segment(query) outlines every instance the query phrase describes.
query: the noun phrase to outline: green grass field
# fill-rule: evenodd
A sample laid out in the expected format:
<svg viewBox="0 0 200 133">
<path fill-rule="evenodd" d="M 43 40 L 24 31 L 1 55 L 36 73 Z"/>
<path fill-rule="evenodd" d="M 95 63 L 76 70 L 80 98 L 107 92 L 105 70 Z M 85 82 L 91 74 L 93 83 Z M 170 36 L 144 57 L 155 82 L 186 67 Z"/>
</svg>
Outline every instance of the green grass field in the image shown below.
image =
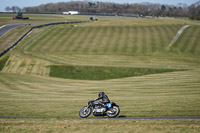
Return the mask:
<svg viewBox="0 0 200 133">
<path fill-rule="evenodd" d="M 196 133 L 200 132 L 199 124 L 200 120 L 87 120 L 77 120 L 72 119 L 68 120 L 62 119 L 43 119 L 39 120 L 35 119 L 22 119 L 18 120 L 14 119 L 0 119 L 0 123 L 2 128 L 0 130 L 2 132 L 27 132 L 31 133 L 40 132 L 81 132 L 85 133 L 92 132 L 106 133 L 113 132 L 137 132 L 135 133 L 148 132 L 150 133 L 155 132 L 164 132 L 187 133 L 189 132 Z"/>
<path fill-rule="evenodd" d="M 109 54 L 117 54 L 124 55 L 133 54 L 137 53 L 146 54 L 154 52 L 163 52 L 169 43 L 172 37 L 176 34 L 177 30 L 182 26 L 180 25 L 173 25 L 151 26 L 113 26 L 89 27 L 91 26 L 85 27 L 71 27 L 64 25 L 60 26 L 53 26 L 46 30 L 38 37 L 34 38 L 34 42 L 32 41 L 29 46 L 26 50 L 35 53 L 52 53 L 56 52 L 66 54 L 104 54 L 102 55 Z M 56 40 L 57 36 L 61 39 Z"/>
<path fill-rule="evenodd" d="M 85 106 L 89 100 L 97 98 L 98 92 L 103 91 L 108 95 L 111 101 L 115 101 L 120 107 L 121 111 L 120 115 L 123 116 L 135 117 L 142 116 L 146 117 L 151 116 L 200 116 L 200 39 L 198 36 L 200 27 L 199 22 L 182 19 L 141 19 L 136 18 L 116 19 L 110 19 L 102 17 L 101 21 L 84 23 L 77 26 L 71 25 L 63 25 L 51 26 L 43 28 L 35 29 L 14 49 L 1 58 L 0 62 L 2 69 L 0 73 L 0 116 L 34 116 L 57 117 L 78 117 L 78 113 L 81 107 Z M 82 132 L 98 130 L 100 132 L 121 132 L 133 132 L 200 132 L 200 127 L 199 120 L 113 120 L 70 120 L 50 119 L 52 120 L 34 119 L 1 119 L 0 131 L 7 132 L 31 131 L 36 130 L 39 132 Z M 100 80 L 94 80 L 88 79 L 88 76 L 100 73 L 104 76 L 103 72 L 113 71 L 119 75 L 124 75 L 126 71 L 120 71 L 125 68 L 129 68 L 137 73 L 142 70 L 185 70 L 183 71 L 173 71 L 162 73 L 157 71 L 152 74 L 136 75 L 107 78 L 104 77 Z M 169 50 L 168 45 L 180 28 L 188 23 L 192 26 L 185 30 L 181 36 Z M 76 16 L 72 16 L 71 20 L 86 20 L 86 17 Z M 84 78 L 78 79 L 74 79 L 71 77 L 80 75 Z M 15 39 L 18 35 L 11 33 L 7 33 Z M 51 71 L 56 72 L 56 77 L 51 77 Z M 7 40 L 5 35 L 5 37 L 0 38 L 0 42 L 6 42 L 1 39 Z M 83 129 L 81 125 L 87 125 L 87 130 Z M 66 76 L 71 78 L 58 78 L 62 75 Z M 46 20 L 41 16 L 42 22 Z M 98 127 L 104 123 L 102 128 Z M 125 126 L 123 129 L 119 125 Z M 66 66 L 70 66 L 69 70 Z M 106 68 L 102 72 L 102 68 Z M 15 123 L 20 123 L 19 126 Z"/>
<path fill-rule="evenodd" d="M 195 26 L 197 25 L 193 26 L 187 29 L 186 30 L 180 38 L 174 45 L 172 49 L 173 50 L 174 50 L 179 53 L 184 53 L 199 54 L 200 52 L 200 45 L 199 40 L 200 30 L 199 26 Z"/>
<path fill-rule="evenodd" d="M 21 19 L 12 20 L 11 17 L 18 15 L 16 14 L 1 13 L 0 16 L 0 26 L 7 24 L 20 23 L 36 23 L 40 22 L 38 23 L 45 22 L 43 23 L 56 22 L 60 22 L 71 21 L 80 20 L 80 18 L 80 17 L 72 16 L 62 15 L 42 14 L 23 14 L 24 17 L 29 17 L 29 19 L 27 20 L 19 20 Z M 82 20 L 87 20 L 90 18 L 86 16 L 82 16 L 84 17 L 81 17 L 81 21 Z"/>
</svg>

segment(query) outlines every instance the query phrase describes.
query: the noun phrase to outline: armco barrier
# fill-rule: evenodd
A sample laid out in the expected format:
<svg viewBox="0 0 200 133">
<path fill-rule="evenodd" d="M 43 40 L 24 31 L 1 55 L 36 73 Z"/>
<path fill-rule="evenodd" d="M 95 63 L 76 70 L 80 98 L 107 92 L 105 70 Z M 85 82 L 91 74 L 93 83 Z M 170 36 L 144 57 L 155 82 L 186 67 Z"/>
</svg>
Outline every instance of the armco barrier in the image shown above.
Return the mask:
<svg viewBox="0 0 200 133">
<path fill-rule="evenodd" d="M 78 21 L 74 22 L 64 22 L 50 23 L 37 26 L 32 27 L 21 37 L 12 45 L 8 48 L 2 52 L 0 54 L 0 58 L 2 56 L 12 49 L 24 38 L 30 33 L 33 29 L 38 28 L 44 27 L 52 25 L 67 24 L 71 24 L 80 23 L 89 22 L 87 21 Z"/>
</svg>

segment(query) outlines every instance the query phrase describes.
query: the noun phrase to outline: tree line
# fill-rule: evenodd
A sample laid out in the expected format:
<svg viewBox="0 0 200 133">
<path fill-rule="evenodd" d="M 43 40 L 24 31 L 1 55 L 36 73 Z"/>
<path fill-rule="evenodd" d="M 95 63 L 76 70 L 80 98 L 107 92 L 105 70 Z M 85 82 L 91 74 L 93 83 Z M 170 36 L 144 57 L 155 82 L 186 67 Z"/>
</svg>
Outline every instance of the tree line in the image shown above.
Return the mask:
<svg viewBox="0 0 200 133">
<path fill-rule="evenodd" d="M 200 1 L 197 2 L 189 6 L 185 4 L 180 3 L 176 6 L 172 5 L 164 5 L 151 3 L 131 4 L 121 4 L 109 2 L 96 2 L 76 1 L 73 1 L 69 2 L 65 2 L 53 3 L 43 4 L 38 6 L 30 7 L 25 7 L 22 9 L 16 6 L 8 7 L 5 8 L 6 11 L 12 11 L 14 12 L 21 11 L 29 13 L 59 13 L 69 11 L 89 12 L 90 13 L 101 13 L 130 14 L 137 14 L 145 16 L 154 16 L 159 17 L 157 16 L 170 17 L 188 17 L 191 19 L 195 19 L 200 20 Z"/>
</svg>

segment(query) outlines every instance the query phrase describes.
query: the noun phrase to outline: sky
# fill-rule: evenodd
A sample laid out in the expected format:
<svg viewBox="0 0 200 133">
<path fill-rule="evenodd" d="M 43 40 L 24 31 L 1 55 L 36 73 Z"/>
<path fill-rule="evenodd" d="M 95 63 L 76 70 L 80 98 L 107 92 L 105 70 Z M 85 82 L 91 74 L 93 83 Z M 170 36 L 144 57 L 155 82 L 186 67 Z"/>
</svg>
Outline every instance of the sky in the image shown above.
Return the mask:
<svg viewBox="0 0 200 133">
<path fill-rule="evenodd" d="M 64 2 L 74 1 L 72 0 L 0 0 L 0 12 L 4 12 L 5 11 L 5 7 L 10 6 L 8 7 L 14 6 L 18 6 L 22 8 L 24 7 L 33 6 L 37 6 L 41 4 L 51 3 Z M 74 0 L 75 1 L 98 1 L 107 2 L 124 3 L 140 3 L 145 2 L 158 3 L 162 4 L 177 5 L 179 3 L 183 3 L 189 5 L 190 5 L 198 1 L 199 0 Z"/>
</svg>

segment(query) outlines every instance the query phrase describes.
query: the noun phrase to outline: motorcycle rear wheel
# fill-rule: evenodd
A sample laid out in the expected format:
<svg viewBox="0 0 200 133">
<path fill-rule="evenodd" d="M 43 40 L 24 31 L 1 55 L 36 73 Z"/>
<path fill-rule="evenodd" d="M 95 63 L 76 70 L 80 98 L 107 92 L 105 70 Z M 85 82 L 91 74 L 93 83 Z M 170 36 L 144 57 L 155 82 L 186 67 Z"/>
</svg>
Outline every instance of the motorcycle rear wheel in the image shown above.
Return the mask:
<svg viewBox="0 0 200 133">
<path fill-rule="evenodd" d="M 119 116 L 117 115 L 121 112 L 120 111 L 119 107 L 115 106 L 113 106 L 109 111 L 108 109 L 107 116 L 110 118 L 115 118 L 113 117 Z"/>
<path fill-rule="evenodd" d="M 79 115 L 81 118 L 87 118 L 88 116 L 90 116 L 91 113 L 91 108 L 87 108 L 87 106 L 84 107 L 80 110 Z M 87 108 L 87 109 L 86 109 Z"/>
</svg>

